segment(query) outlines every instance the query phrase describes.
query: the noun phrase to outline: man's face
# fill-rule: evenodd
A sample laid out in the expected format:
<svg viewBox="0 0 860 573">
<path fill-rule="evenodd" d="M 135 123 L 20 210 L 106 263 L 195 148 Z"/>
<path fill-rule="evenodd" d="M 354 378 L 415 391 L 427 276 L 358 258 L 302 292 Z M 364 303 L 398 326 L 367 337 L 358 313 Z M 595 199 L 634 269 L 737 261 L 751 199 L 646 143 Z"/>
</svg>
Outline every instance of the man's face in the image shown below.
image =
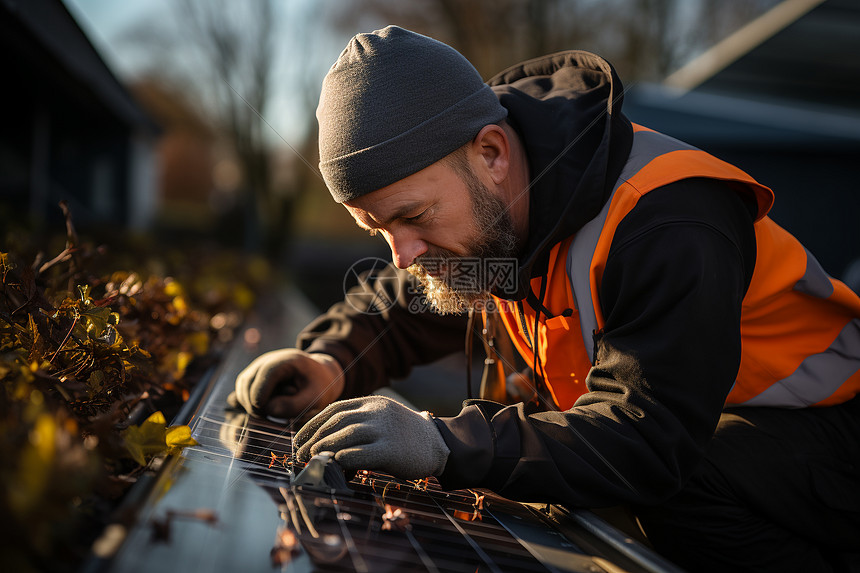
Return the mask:
<svg viewBox="0 0 860 573">
<path fill-rule="evenodd" d="M 427 300 L 441 313 L 461 312 L 476 302 L 487 300 L 491 290 L 484 272 L 466 280 L 454 276 L 454 269 L 478 260 L 510 259 L 516 256 L 518 243 L 506 204 L 485 185 L 466 164 L 455 170 L 450 163 L 443 160 L 398 182 L 344 204 L 360 227 L 368 229 L 372 234 L 381 233 L 391 247 L 394 263 L 400 268 L 407 268 L 422 283 Z"/>
</svg>

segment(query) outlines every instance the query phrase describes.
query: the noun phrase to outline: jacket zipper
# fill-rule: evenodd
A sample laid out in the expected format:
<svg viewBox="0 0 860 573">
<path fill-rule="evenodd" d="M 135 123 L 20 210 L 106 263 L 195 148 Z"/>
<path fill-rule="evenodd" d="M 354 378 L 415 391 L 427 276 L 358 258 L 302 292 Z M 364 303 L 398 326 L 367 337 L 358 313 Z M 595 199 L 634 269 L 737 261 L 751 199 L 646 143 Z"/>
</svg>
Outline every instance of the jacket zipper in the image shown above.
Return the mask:
<svg viewBox="0 0 860 573">
<path fill-rule="evenodd" d="M 523 305 L 522 301 L 518 301 L 517 304 L 518 315 L 520 323 L 520 326 L 526 340 L 527 344 L 530 349 L 534 350 L 532 341 L 526 324 Z"/>
</svg>

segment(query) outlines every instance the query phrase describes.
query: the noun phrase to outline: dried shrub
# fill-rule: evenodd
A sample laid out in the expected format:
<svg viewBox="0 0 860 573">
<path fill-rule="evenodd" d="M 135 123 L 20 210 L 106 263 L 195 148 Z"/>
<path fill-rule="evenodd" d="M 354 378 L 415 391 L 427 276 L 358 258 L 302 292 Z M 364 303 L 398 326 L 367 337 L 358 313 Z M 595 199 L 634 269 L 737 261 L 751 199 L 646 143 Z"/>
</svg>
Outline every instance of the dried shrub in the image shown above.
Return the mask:
<svg viewBox="0 0 860 573">
<path fill-rule="evenodd" d="M 105 266 L 105 249 L 80 244 L 66 208 L 66 245 L 58 255 L 47 261 L 39 254 L 30 265 L 18 254 L 0 251 L 0 457 L 4 460 L 0 470 L 0 570 L 72 570 L 88 552 L 90 544 L 121 497 L 152 456 L 170 452 L 193 443 L 188 427 L 168 427 L 163 412 L 176 412 L 204 370 L 217 360 L 219 349 L 232 339 L 267 272 L 257 260 L 238 274 L 236 258 L 196 258 L 181 262 L 191 288 L 176 278 L 132 270 L 101 271 Z"/>
</svg>

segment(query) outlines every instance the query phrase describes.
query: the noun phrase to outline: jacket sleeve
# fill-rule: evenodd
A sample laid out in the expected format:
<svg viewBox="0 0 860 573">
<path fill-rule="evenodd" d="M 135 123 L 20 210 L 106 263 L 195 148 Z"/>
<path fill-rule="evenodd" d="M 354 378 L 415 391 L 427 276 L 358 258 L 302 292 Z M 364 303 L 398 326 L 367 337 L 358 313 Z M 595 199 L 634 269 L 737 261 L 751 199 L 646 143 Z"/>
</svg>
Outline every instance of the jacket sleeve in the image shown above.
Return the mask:
<svg viewBox="0 0 860 573">
<path fill-rule="evenodd" d="M 615 231 L 600 290 L 606 327 L 595 336 L 595 363 L 586 380 L 589 391 L 566 412 L 530 412 L 521 404 L 507 406 L 485 401 L 467 402 L 458 417 L 437 419 L 437 424 L 452 452 L 440 481 L 444 487 L 486 487 L 514 499 L 565 503 L 576 506 L 596 507 L 626 503 L 657 503 L 678 491 L 701 458 L 703 448 L 712 435 L 740 363 L 740 317 L 742 301 L 755 263 L 755 240 L 751 211 L 740 195 L 725 184 L 701 180 L 685 180 L 648 193 Z"/>
<path fill-rule="evenodd" d="M 301 331 L 296 342 L 297 348 L 311 352 L 321 352 L 333 356 L 345 371 L 345 387 L 342 398 L 364 395 L 388 383 L 389 379 L 405 377 L 413 366 L 429 363 L 454 352 L 463 350 L 466 332 L 466 317 L 455 315 L 442 316 L 430 310 L 426 304 L 412 275 L 389 264 L 385 269 L 374 275 L 365 273 L 358 277 L 358 284 L 346 293 L 344 300 L 335 304 Z"/>
</svg>

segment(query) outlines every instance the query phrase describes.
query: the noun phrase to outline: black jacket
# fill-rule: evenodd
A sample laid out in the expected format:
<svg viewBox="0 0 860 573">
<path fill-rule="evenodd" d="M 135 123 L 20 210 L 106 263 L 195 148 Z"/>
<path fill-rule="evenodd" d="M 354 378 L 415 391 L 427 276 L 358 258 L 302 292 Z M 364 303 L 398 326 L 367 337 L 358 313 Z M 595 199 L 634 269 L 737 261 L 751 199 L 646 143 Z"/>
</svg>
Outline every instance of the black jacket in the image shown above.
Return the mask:
<svg viewBox="0 0 860 573">
<path fill-rule="evenodd" d="M 678 491 L 701 458 L 703 447 L 712 435 L 740 361 L 739 311 L 756 262 L 752 206 L 724 183 L 691 178 L 649 192 L 617 228 L 607 261 L 600 292 L 606 327 L 594 338 L 595 365 L 585 380 L 589 391 L 567 412 L 532 412 L 522 404 L 507 406 L 485 401 L 468 401 L 458 416 L 436 420 L 451 453 L 440 483 L 446 487 L 486 487 L 510 498 L 594 507 L 624 503 L 655 503 Z M 547 256 L 553 245 L 573 234 L 600 211 L 630 151 L 633 130 L 621 111 L 623 88 L 608 62 L 592 54 L 572 50 L 510 67 L 488 82 L 496 91 L 527 151 L 531 176 L 529 238 L 519 262 L 519 292 L 509 298 L 524 299 L 529 280 L 546 272 Z M 365 288 L 378 289 L 396 303 L 382 312 L 367 314 L 340 302 L 300 333 L 298 347 L 334 355 L 347 371 L 345 397 L 364 394 L 408 373 L 410 368 L 463 349 L 465 317 L 411 312 L 408 274 L 392 269 Z"/>
</svg>

